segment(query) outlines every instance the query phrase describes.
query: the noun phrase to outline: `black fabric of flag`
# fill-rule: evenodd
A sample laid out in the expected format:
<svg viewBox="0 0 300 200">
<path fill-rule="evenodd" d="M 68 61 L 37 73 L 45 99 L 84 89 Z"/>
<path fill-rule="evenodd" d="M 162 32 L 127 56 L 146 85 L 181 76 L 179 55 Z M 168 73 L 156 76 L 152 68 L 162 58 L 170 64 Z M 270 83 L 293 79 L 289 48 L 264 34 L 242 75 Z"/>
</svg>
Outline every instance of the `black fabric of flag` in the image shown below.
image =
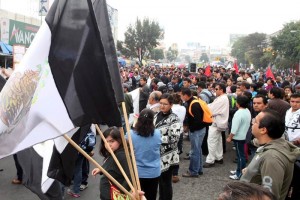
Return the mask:
<svg viewBox="0 0 300 200">
<path fill-rule="evenodd" d="M 57 150 L 56 146 L 54 146 L 52 156 L 50 162 L 48 171 L 47 176 L 56 180 L 60 181 L 63 185 L 68 186 L 70 185 L 74 174 L 74 169 L 76 160 L 78 156 L 78 151 L 70 144 L 69 143 L 61 153 Z M 91 124 L 90 124 L 83 127 L 82 127 L 73 135 L 72 140 L 79 144 L 81 143 L 85 136 L 89 131 Z"/>
<path fill-rule="evenodd" d="M 112 37 L 108 16 L 106 4 L 104 0 L 93 1 L 75 0 L 70 1 L 64 0 L 54 2 L 46 18 L 46 21 L 51 31 L 52 36 L 49 57 L 49 64 L 58 90 L 68 111 L 70 118 L 76 126 L 80 126 L 90 123 L 99 124 L 101 123 L 110 126 L 121 126 L 121 117 L 116 103 L 124 100 L 119 72 L 115 47 Z"/>
<path fill-rule="evenodd" d="M 23 184 L 34 193 L 41 199 L 58 200 L 62 199 L 63 195 L 62 190 L 62 186 L 70 186 L 74 173 L 74 169 L 76 160 L 78 156 L 78 152 L 71 144 L 67 144 L 67 145 L 61 153 L 57 149 L 56 144 L 53 145 L 53 151 L 49 165 L 47 176 L 51 178 L 55 179 L 51 186 L 46 193 L 43 193 L 41 189 L 42 171 L 45 166 L 43 166 L 43 159 L 33 147 L 19 152 L 17 154 L 18 160 L 22 168 L 23 172 Z M 81 128 L 72 136 L 72 140 L 78 144 L 79 144 L 88 132 L 90 128 L 90 124 Z"/>
<path fill-rule="evenodd" d="M 4 86 L 6 82 L 6 79 L 1 76 L 0 77 L 0 93 L 1 91 Z"/>
<path fill-rule="evenodd" d="M 54 181 L 54 182 L 51 186 L 46 193 L 43 193 L 41 189 L 41 185 L 43 165 L 43 157 L 42 157 L 35 151 L 33 147 L 26 149 L 17 153 L 18 160 L 21 166 L 22 166 L 23 174 L 23 179 L 22 181 L 24 185 L 34 193 L 41 199 L 46 200 L 59 200 L 63 199 L 62 189 L 62 185 L 57 181 Z"/>
<path fill-rule="evenodd" d="M 73 135 L 72 139 L 78 144 L 87 132 L 84 127 L 89 127 L 91 123 L 98 124 L 106 124 L 109 126 L 121 126 L 121 117 L 116 103 L 124 100 L 118 66 L 116 53 L 109 23 L 106 4 L 105 0 L 73 0 L 69 1 L 65 0 L 56 0 L 53 4 L 46 18 L 46 20 L 51 32 L 51 45 L 48 59 L 51 70 L 56 86 L 69 114 L 70 118 L 76 127 L 83 127 Z M 41 189 L 41 180 L 43 165 L 43 159 L 32 147 L 17 154 L 24 173 L 23 181 L 25 185 L 42 199 L 62 199 L 60 182 L 67 186 L 70 185 L 74 171 L 75 163 L 78 153 L 69 143 L 61 153 L 55 145 L 51 158 L 47 175 L 55 180 L 47 192 L 43 193 Z"/>
</svg>

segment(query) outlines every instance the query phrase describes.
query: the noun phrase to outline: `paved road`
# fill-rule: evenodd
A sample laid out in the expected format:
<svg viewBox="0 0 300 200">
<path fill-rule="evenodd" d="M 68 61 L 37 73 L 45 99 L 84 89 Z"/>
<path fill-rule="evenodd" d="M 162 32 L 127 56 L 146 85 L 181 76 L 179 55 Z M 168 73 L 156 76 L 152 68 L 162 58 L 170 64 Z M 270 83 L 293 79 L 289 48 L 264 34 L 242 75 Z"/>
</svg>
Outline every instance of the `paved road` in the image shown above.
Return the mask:
<svg viewBox="0 0 300 200">
<path fill-rule="evenodd" d="M 227 145 L 227 152 L 224 156 L 224 165 L 216 164 L 214 168 L 204 169 L 204 174 L 198 178 L 184 178 L 180 177 L 180 181 L 173 185 L 173 200 L 212 200 L 216 198 L 223 188 L 230 180 L 228 177 L 229 175 L 229 171 L 236 168 L 236 164 L 232 162 L 235 152 L 231 149 L 231 145 Z M 28 189 L 21 185 L 15 185 L 11 184 L 11 181 L 14 177 L 16 172 L 12 156 L 0 160 L 0 169 L 3 169 L 5 171 L 0 172 L 0 200 L 38 200 L 39 198 Z M 89 179 L 89 187 L 85 191 L 81 192 L 81 196 L 80 199 L 87 200 L 99 199 L 99 175 L 96 179 L 91 176 Z M 180 175 L 188 169 L 189 161 L 183 159 L 185 153 L 181 154 Z M 189 143 L 186 139 L 184 142 L 184 153 L 189 151 Z M 101 156 L 95 155 L 96 160 L 101 161 Z M 66 195 L 66 200 L 73 199 L 67 195 Z M 99 139 L 96 141 L 100 141 Z"/>
</svg>

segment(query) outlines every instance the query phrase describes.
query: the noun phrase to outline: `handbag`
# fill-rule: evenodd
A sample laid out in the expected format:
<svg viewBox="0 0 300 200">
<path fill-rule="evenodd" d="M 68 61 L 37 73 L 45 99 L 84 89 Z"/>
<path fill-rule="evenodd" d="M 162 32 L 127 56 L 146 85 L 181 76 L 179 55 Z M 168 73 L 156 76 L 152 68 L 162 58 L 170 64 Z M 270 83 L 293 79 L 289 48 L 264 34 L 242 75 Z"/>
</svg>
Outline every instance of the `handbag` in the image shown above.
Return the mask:
<svg viewBox="0 0 300 200">
<path fill-rule="evenodd" d="M 111 200 L 131 200 L 131 198 L 126 194 L 121 193 L 119 189 L 117 189 L 109 180 L 110 186 L 110 188 Z"/>
</svg>

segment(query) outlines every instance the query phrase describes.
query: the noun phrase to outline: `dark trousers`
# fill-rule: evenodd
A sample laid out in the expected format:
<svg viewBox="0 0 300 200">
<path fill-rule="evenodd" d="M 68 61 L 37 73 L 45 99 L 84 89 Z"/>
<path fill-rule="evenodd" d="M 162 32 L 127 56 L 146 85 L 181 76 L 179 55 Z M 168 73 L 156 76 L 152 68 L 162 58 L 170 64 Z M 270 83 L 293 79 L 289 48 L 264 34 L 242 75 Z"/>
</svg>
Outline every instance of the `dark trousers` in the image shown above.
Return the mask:
<svg viewBox="0 0 300 200">
<path fill-rule="evenodd" d="M 90 165 L 88 160 L 84 157 L 83 159 L 82 168 L 82 180 L 81 184 L 87 185 L 88 183 L 87 179 L 88 181 L 88 178 L 90 169 Z"/>
<path fill-rule="evenodd" d="M 180 166 L 179 168 L 179 165 L 177 165 L 173 166 L 172 176 L 173 175 L 174 176 L 178 176 Z"/>
<path fill-rule="evenodd" d="M 206 130 L 206 132 L 203 140 L 201 148 L 202 148 L 202 154 L 206 156 L 208 155 L 208 144 L 207 146 L 208 131 L 209 127 L 207 125 Z"/>
<path fill-rule="evenodd" d="M 171 167 L 166 171 L 161 173 L 161 175 L 159 179 L 159 200 L 172 200 L 173 193 L 172 186 L 172 177 L 173 167 Z"/>
<path fill-rule="evenodd" d="M 226 138 L 225 131 L 223 131 L 221 132 L 222 136 L 222 141 L 223 149 L 223 153 L 226 153 Z"/>
<path fill-rule="evenodd" d="M 183 133 L 181 133 L 178 141 L 178 151 L 180 155 L 183 151 Z"/>
<path fill-rule="evenodd" d="M 236 175 L 240 178 L 242 175 L 242 168 L 243 170 L 246 166 L 246 161 L 244 149 L 245 140 L 233 140 L 234 143 L 236 148 L 237 164 Z"/>
<path fill-rule="evenodd" d="M 142 191 L 146 192 L 145 193 L 145 196 L 147 200 L 156 200 L 157 192 L 158 187 L 159 177 L 155 178 L 141 178 L 139 179 L 140 181 Z"/>
<path fill-rule="evenodd" d="M 75 166 L 73 180 L 73 192 L 77 194 L 80 192 L 80 187 L 82 180 L 82 165 L 84 156 L 83 155 L 79 153 L 77 156 L 77 161 L 76 159 Z"/>
<path fill-rule="evenodd" d="M 21 181 L 22 181 L 23 173 L 23 171 L 18 161 L 17 154 L 13 154 L 13 157 L 17 171 L 17 179 Z"/>
</svg>

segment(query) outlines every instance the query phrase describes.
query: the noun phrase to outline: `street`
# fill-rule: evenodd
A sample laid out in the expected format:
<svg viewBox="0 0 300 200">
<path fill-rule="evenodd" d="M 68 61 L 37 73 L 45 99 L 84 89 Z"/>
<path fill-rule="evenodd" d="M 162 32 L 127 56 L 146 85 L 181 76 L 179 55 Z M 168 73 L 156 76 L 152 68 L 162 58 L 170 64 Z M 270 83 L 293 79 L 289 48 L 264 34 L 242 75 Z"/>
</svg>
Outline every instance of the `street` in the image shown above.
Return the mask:
<svg viewBox="0 0 300 200">
<path fill-rule="evenodd" d="M 227 152 L 224 156 L 224 165 L 217 164 L 212 168 L 204 169 L 204 174 L 198 178 L 185 178 L 181 177 L 181 174 L 185 172 L 188 169 L 189 161 L 182 159 L 189 150 L 190 144 L 185 138 L 184 143 L 184 153 L 181 154 L 180 175 L 180 182 L 173 184 L 173 200 L 211 200 L 216 199 L 224 186 L 230 181 L 229 176 L 229 171 L 236 169 L 236 164 L 232 162 L 235 152 L 232 148 L 232 144 L 227 144 Z M 14 185 L 10 183 L 15 176 L 16 171 L 12 155 L 1 160 L 0 161 L 0 169 L 4 169 L 0 173 L 0 200 L 38 200 L 39 198 L 33 193 L 25 187 L 21 185 Z M 90 175 L 88 188 L 80 193 L 81 197 L 78 199 L 86 200 L 99 199 L 99 175 L 95 178 Z M 101 163 L 102 159 L 97 152 L 98 148 L 97 147 L 94 158 Z M 64 198 L 68 200 L 73 198 L 66 194 Z M 97 135 L 97 144 L 99 144 L 100 139 Z M 91 164 L 91 170 L 93 167 Z"/>
</svg>

